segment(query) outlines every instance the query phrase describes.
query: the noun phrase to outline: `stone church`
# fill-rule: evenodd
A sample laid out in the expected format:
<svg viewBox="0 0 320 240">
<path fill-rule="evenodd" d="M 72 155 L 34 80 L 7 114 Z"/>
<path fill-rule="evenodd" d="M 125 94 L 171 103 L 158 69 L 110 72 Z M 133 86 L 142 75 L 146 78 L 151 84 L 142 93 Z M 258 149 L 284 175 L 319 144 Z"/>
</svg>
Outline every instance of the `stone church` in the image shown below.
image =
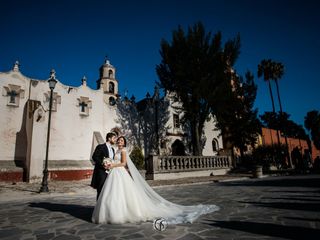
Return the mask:
<svg viewBox="0 0 320 240">
<path fill-rule="evenodd" d="M 119 83 L 116 77 L 116 69 L 107 59 L 100 69 L 99 79 L 97 81 L 97 89 L 92 89 L 87 86 L 87 81 L 84 76 L 79 87 L 65 85 L 58 81 L 53 91 L 53 99 L 51 120 L 48 165 L 50 179 L 67 180 L 85 179 L 91 177 L 93 167 L 90 159 L 96 144 L 104 142 L 106 133 L 115 129 L 121 129 L 118 119 L 117 102 L 119 98 Z M 23 75 L 20 71 L 18 61 L 9 72 L 0 72 L 0 87 L 2 92 L 0 100 L 0 181 L 41 181 L 46 151 L 46 147 L 49 112 L 50 89 L 47 80 L 34 79 Z M 181 141 L 183 134 L 179 119 L 182 113 L 170 104 L 168 111 L 170 115 L 166 124 L 167 128 L 166 134 L 168 140 L 166 144 L 161 146 L 163 152 L 169 153 L 177 142 Z M 209 156 L 216 155 L 219 150 L 223 148 L 219 131 L 214 130 L 214 121 L 212 120 L 206 123 L 204 134 L 206 139 L 202 155 Z M 52 70 L 49 76 L 55 78 L 55 72 Z"/>
</svg>

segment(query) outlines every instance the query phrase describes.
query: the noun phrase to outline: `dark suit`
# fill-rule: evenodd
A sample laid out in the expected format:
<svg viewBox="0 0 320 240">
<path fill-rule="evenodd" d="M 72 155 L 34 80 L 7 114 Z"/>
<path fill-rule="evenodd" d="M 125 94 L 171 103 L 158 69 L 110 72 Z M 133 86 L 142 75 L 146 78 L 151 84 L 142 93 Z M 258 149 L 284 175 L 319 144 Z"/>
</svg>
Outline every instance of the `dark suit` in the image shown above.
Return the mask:
<svg viewBox="0 0 320 240">
<path fill-rule="evenodd" d="M 106 156 L 107 159 L 110 156 L 108 148 L 105 143 L 104 143 L 97 146 L 92 156 L 92 159 L 95 164 L 95 165 L 92 177 L 91 186 L 92 187 L 96 189 L 97 189 L 97 200 L 98 198 L 103 186 L 108 174 L 105 171 L 105 169 L 103 165 L 103 160 Z M 113 152 L 113 156 L 114 154 L 114 149 L 112 147 Z"/>
</svg>

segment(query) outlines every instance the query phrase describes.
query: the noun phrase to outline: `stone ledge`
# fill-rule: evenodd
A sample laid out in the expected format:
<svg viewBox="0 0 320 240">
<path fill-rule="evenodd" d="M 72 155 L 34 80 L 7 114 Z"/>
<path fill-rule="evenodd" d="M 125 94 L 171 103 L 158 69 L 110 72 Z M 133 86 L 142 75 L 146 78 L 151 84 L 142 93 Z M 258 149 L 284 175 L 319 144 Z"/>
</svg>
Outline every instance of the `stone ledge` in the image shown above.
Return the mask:
<svg viewBox="0 0 320 240">
<path fill-rule="evenodd" d="M 49 170 L 86 170 L 84 169 L 92 170 L 94 167 L 90 160 L 49 160 L 48 162 L 48 166 Z"/>
<path fill-rule="evenodd" d="M 249 173 L 244 173 L 242 174 L 230 174 L 222 175 L 210 176 L 194 177 L 182 178 L 178 179 L 154 180 L 147 180 L 148 184 L 153 187 L 161 187 L 174 186 L 185 185 L 202 184 L 218 182 L 236 181 L 243 180 L 251 178 L 251 174 Z"/>
<path fill-rule="evenodd" d="M 146 174 L 146 179 L 151 180 L 171 180 L 184 178 L 197 177 L 205 177 L 221 175 L 225 175 L 230 169 L 228 168 L 225 168 L 221 169 L 213 169 L 207 170 L 189 171 L 169 172 L 157 172 L 150 174 Z"/>
<path fill-rule="evenodd" d="M 1 160 L 0 163 L 0 172 L 23 172 L 22 163 L 22 161 L 14 160 Z"/>
</svg>

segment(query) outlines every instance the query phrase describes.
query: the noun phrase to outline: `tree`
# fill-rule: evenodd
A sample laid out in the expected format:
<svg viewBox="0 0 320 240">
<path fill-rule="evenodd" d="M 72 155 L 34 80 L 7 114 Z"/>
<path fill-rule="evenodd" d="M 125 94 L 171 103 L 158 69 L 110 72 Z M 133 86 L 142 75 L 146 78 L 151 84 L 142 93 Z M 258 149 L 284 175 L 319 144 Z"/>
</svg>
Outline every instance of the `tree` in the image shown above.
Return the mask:
<svg viewBox="0 0 320 240">
<path fill-rule="evenodd" d="M 117 117 L 118 115 L 117 123 L 119 123 L 121 127 L 122 134 L 124 134 L 128 140 L 132 145 L 136 145 L 141 148 L 142 148 L 141 141 L 142 143 L 141 132 L 142 132 L 141 125 L 141 118 L 137 110 L 137 107 L 135 102 L 135 98 L 133 95 L 130 100 L 126 96 L 122 99 L 118 97 L 117 104 Z"/>
<path fill-rule="evenodd" d="M 316 148 L 320 150 L 320 112 L 313 110 L 314 111 L 309 111 L 305 117 L 304 124 L 306 128 L 310 133 L 312 141 L 313 141 Z"/>
<path fill-rule="evenodd" d="M 304 130 L 302 125 L 299 125 L 290 119 L 290 114 L 283 112 L 282 114 L 279 112 L 274 113 L 272 112 L 266 112 L 262 115 L 259 116 L 264 124 L 264 126 L 273 129 L 279 129 L 285 136 L 295 138 L 305 139 L 307 140 L 308 138 Z"/>
<path fill-rule="evenodd" d="M 159 141 L 166 141 L 166 133 L 168 129 L 166 125 L 169 119 L 169 101 L 166 100 L 165 97 L 160 97 L 159 94 L 158 87 L 155 87 L 155 91 L 153 96 L 151 96 L 148 93 L 146 98 L 137 103 L 137 111 L 139 115 L 140 119 L 141 132 L 142 134 L 145 156 L 147 156 L 151 153 L 159 154 Z"/>
<path fill-rule="evenodd" d="M 191 125 L 191 139 L 193 155 L 202 155 L 201 140 L 204 124 L 211 111 L 212 104 L 209 104 L 210 99 L 215 98 L 222 85 L 226 83 L 226 71 L 228 64 L 232 66 L 239 55 L 240 41 L 239 36 L 232 40 L 227 41 L 223 48 L 222 43 L 222 37 L 220 31 L 211 38 L 211 32 L 206 33 L 203 24 L 197 22 L 193 27 L 189 27 L 187 35 L 180 25 L 173 33 L 171 43 L 162 39 L 160 53 L 162 58 L 161 63 L 155 67 L 159 78 L 161 87 L 170 92 L 173 92 L 177 95 L 175 101 L 180 102 L 184 111 L 184 119 Z"/>
<path fill-rule="evenodd" d="M 144 158 L 141 148 L 135 145 L 132 150 L 130 154 L 130 157 L 132 161 L 138 169 L 144 169 Z"/>
<path fill-rule="evenodd" d="M 271 85 L 271 81 L 273 78 L 272 63 L 270 59 L 268 60 L 262 60 L 260 64 L 258 66 L 258 77 L 264 76 L 264 81 L 266 81 L 268 83 L 270 95 L 272 103 L 272 108 L 273 112 L 275 112 L 275 108 L 273 96 Z"/>
<path fill-rule="evenodd" d="M 283 75 L 284 73 L 284 67 L 282 63 L 275 62 L 270 59 L 266 60 L 262 60 L 260 64 L 258 66 L 258 77 L 259 77 L 263 76 L 265 81 L 267 81 L 269 86 L 269 90 L 271 98 L 272 104 L 273 113 L 275 113 L 275 109 L 274 102 L 271 85 L 271 80 L 274 80 L 276 84 L 277 94 L 279 102 L 280 110 L 280 114 L 282 114 L 282 108 L 279 90 L 278 81 Z M 280 144 L 280 140 L 279 131 L 278 133 L 279 128 L 276 128 L 277 132 L 278 144 Z"/>
<path fill-rule="evenodd" d="M 245 76 L 245 81 L 242 77 L 234 76 L 234 80 L 230 86 L 229 97 L 223 106 L 221 110 L 217 112 L 217 127 L 222 130 L 222 132 L 231 146 L 239 148 L 242 159 L 245 151 L 248 145 L 254 146 L 261 131 L 261 124 L 257 116 L 258 110 L 254 108 L 254 102 L 256 98 L 257 86 L 254 82 L 253 75 L 248 71 Z"/>
<path fill-rule="evenodd" d="M 158 142 L 165 139 L 165 133 L 167 130 L 166 124 L 169 118 L 169 114 L 168 109 L 169 103 L 163 97 L 156 100 L 157 91 L 155 91 L 155 95 L 151 97 L 148 93 L 146 98 L 136 103 L 133 95 L 130 100 L 125 96 L 124 99 L 119 99 L 117 103 L 117 114 L 118 118 L 117 121 L 121 127 L 122 134 L 125 134 L 128 139 L 132 145 L 139 147 L 140 149 L 144 149 L 145 156 L 147 156 L 158 146 Z"/>
<path fill-rule="evenodd" d="M 265 127 L 272 129 L 279 129 L 279 117 L 277 113 L 275 112 L 265 112 L 264 114 L 260 115 L 260 117 L 262 121 L 263 122 Z"/>
<path fill-rule="evenodd" d="M 284 67 L 282 63 L 278 62 L 273 62 L 273 80 L 275 81 L 277 93 L 279 103 L 280 111 L 281 116 L 283 112 L 281 101 L 279 88 L 278 84 L 278 80 L 280 80 L 284 73 Z"/>
</svg>

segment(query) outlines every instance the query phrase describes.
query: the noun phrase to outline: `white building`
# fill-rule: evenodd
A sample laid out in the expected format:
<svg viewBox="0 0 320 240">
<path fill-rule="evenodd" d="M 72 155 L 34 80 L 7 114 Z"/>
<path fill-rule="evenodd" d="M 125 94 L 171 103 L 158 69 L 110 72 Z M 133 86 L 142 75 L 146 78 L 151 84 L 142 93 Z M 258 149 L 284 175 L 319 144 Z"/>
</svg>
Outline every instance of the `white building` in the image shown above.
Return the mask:
<svg viewBox="0 0 320 240">
<path fill-rule="evenodd" d="M 90 159 L 92 152 L 97 144 L 104 141 L 106 133 L 118 127 L 116 101 L 118 96 L 118 82 L 116 78 L 116 69 L 107 61 L 100 68 L 100 76 L 97 82 L 97 90 L 88 88 L 85 76 L 80 87 L 67 86 L 58 81 L 53 93 L 53 103 L 51 120 L 49 154 L 48 161 L 50 178 L 64 180 L 90 178 L 93 168 Z M 19 69 L 19 64 L 15 63 L 13 69 L 8 72 L 0 72 L 0 88 L 2 92 L 0 99 L 0 181 L 41 181 L 46 150 L 50 91 L 47 80 L 39 80 L 24 76 Z M 213 120 L 206 124 L 205 134 L 207 140 L 202 155 L 215 155 L 217 150 L 222 147 L 222 140 L 218 135 L 218 131 L 213 131 L 214 127 Z M 171 148 L 173 142 L 177 139 L 181 139 L 181 129 L 177 124 L 179 120 L 179 114 L 173 108 L 169 110 L 171 114 L 168 124 L 172 130 L 167 134 L 171 142 L 166 147 Z M 50 77 L 55 77 L 52 71 Z"/>
<path fill-rule="evenodd" d="M 188 148 L 187 144 L 182 142 L 183 137 L 185 132 L 182 127 L 181 120 L 184 114 L 181 107 L 181 104 L 177 103 L 172 100 L 172 95 L 168 93 L 165 97 L 169 102 L 169 119 L 167 125 L 168 129 L 166 134 L 169 140 L 165 147 L 171 153 L 177 151 L 177 155 L 181 151 L 178 147 L 184 145 L 187 152 L 188 152 Z M 215 123 L 215 118 L 211 115 L 209 121 L 205 122 L 204 130 L 204 134 L 202 137 L 204 141 L 204 145 L 202 153 L 203 156 L 210 156 L 217 155 L 219 151 L 223 148 L 223 143 L 222 138 L 220 135 L 220 131 L 216 130 Z M 162 152 L 165 152 L 165 149 L 161 149 Z"/>
</svg>

